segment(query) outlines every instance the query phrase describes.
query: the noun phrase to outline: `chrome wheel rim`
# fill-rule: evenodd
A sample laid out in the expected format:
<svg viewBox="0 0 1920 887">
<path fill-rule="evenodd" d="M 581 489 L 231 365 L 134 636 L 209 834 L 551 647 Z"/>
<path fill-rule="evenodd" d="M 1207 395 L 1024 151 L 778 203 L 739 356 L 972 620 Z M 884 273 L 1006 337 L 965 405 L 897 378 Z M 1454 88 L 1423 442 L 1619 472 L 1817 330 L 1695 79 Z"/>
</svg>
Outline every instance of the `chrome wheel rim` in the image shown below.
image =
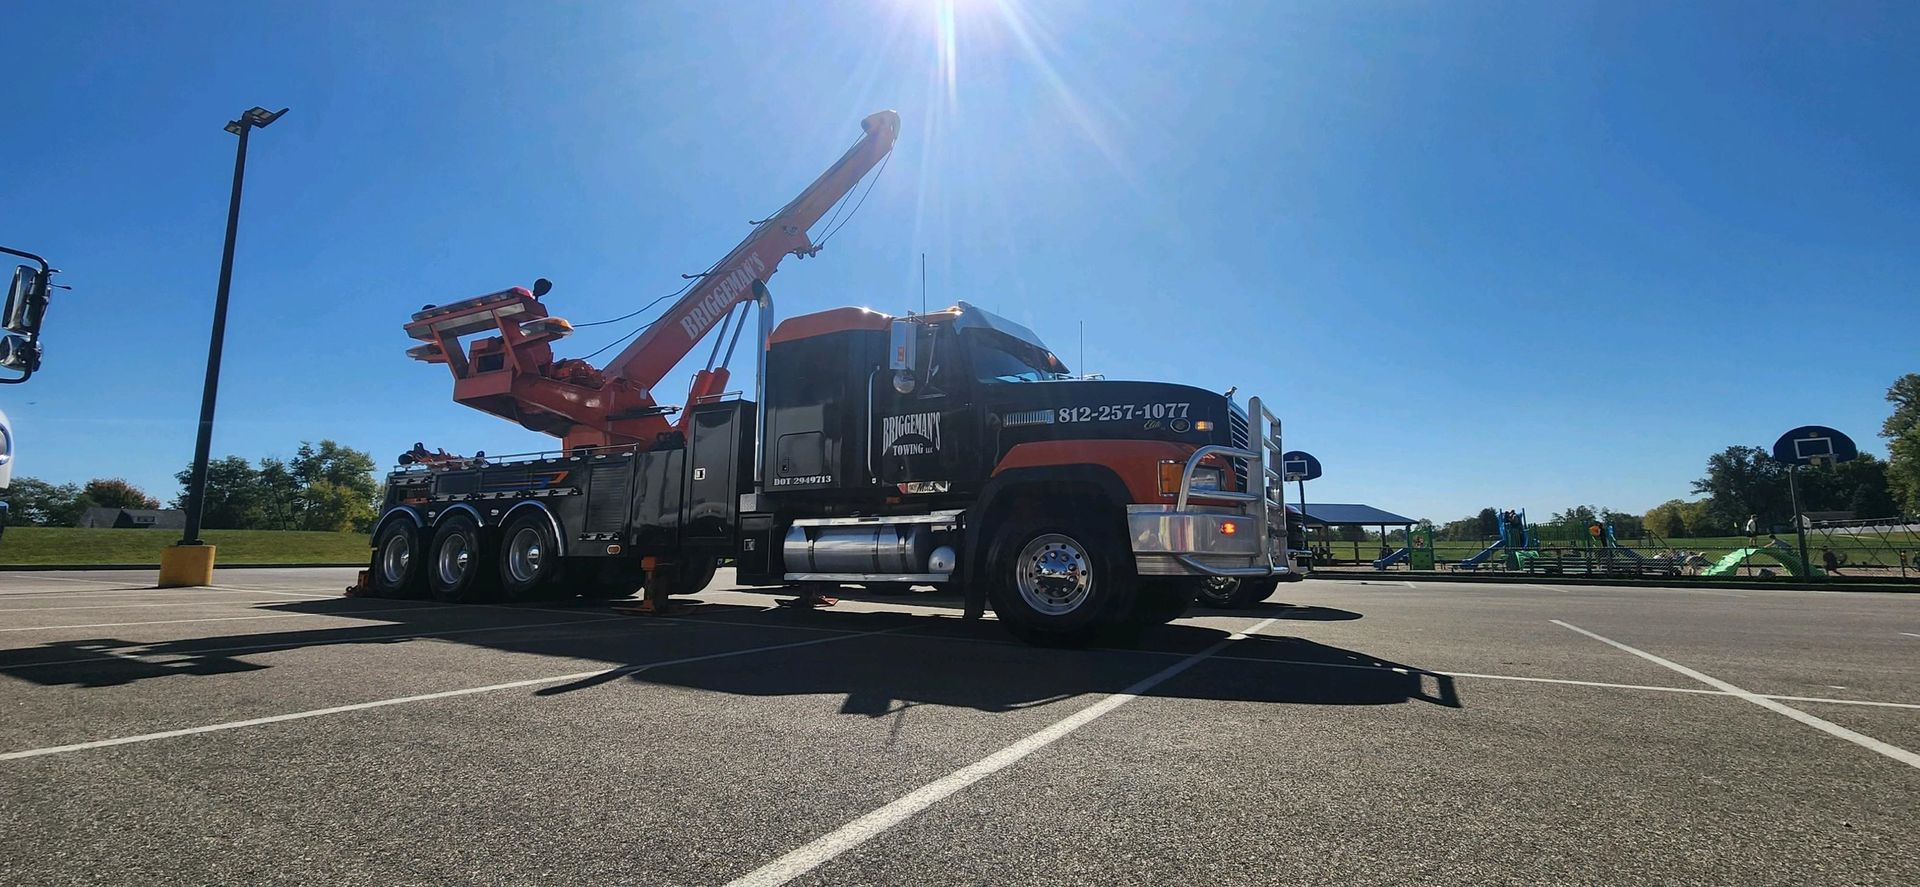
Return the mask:
<svg viewBox="0 0 1920 887">
<path fill-rule="evenodd" d="M 1033 610 L 1046 616 L 1063 616 L 1078 610 L 1090 599 L 1093 580 L 1090 555 L 1078 541 L 1062 534 L 1043 534 L 1028 542 L 1018 557 L 1016 583 L 1023 601 Z"/>
<path fill-rule="evenodd" d="M 406 533 L 396 533 L 383 545 L 380 555 L 380 566 L 383 579 L 390 585 L 397 586 L 404 580 L 411 558 L 411 543 Z"/>
<path fill-rule="evenodd" d="M 530 583 L 539 577 L 543 554 L 542 537 L 539 531 L 531 527 L 526 527 L 517 532 L 509 543 L 507 563 L 509 575 L 517 583 Z"/>
<path fill-rule="evenodd" d="M 440 582 L 446 586 L 456 585 L 465 575 L 470 565 L 471 555 L 466 535 L 457 533 L 447 537 L 438 549 L 436 560 L 436 568 Z"/>
<path fill-rule="evenodd" d="M 1232 597 L 1237 590 L 1240 582 L 1238 578 L 1210 576 L 1203 582 L 1202 596 L 1212 602 L 1218 603 L 1230 601 Z"/>
</svg>

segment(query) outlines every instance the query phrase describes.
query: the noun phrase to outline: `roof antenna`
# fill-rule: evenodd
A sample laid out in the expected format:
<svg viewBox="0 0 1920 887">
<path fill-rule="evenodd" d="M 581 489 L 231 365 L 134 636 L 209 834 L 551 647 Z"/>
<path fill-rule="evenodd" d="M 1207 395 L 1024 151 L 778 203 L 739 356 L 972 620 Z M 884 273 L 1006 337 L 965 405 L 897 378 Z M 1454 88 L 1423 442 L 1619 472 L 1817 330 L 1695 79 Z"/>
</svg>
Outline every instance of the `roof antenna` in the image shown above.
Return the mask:
<svg viewBox="0 0 1920 887">
<path fill-rule="evenodd" d="M 922 314 L 927 314 L 927 294 L 926 255 L 923 251 L 921 255 L 922 299 Z"/>
<path fill-rule="evenodd" d="M 1084 359 L 1084 320 L 1080 320 L 1078 325 L 1079 327 L 1079 356 L 1078 361 L 1082 366 L 1082 377 L 1088 376 L 1087 368 Z"/>
</svg>

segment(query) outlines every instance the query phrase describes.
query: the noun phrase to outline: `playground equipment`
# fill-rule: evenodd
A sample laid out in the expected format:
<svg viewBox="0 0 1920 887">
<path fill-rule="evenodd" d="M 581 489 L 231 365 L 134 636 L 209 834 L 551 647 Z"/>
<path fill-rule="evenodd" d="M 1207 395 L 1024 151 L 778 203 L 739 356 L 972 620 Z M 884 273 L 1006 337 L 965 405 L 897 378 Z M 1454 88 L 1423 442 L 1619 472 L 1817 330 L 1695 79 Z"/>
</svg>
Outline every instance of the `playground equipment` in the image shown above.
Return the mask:
<svg viewBox="0 0 1920 887">
<path fill-rule="evenodd" d="M 1408 540 L 1409 555 L 1408 560 L 1410 569 L 1418 571 L 1431 571 L 1435 569 L 1435 553 L 1433 543 L 1434 532 L 1431 523 L 1423 523 L 1409 529 Z"/>
<path fill-rule="evenodd" d="M 1670 549 L 1658 555 L 1647 555 L 1619 543 L 1612 524 L 1593 520 L 1587 524 L 1584 533 L 1565 543 L 1554 543 L 1517 553 L 1521 568 L 1529 572 L 1621 576 L 1673 576 L 1681 573 L 1685 560 Z"/>
<path fill-rule="evenodd" d="M 1729 574 L 1748 563 L 1755 555 L 1764 555 L 1786 568 L 1790 575 L 1799 578 L 1825 575 L 1825 571 L 1814 567 L 1799 558 L 1793 547 L 1777 539 L 1764 546 L 1741 548 L 1730 552 L 1700 574 L 1704 576 L 1716 576 Z"/>
<path fill-rule="evenodd" d="M 1475 570 L 1496 552 L 1505 551 L 1504 563 L 1507 569 L 1519 569 L 1522 554 L 1538 549 L 1537 533 L 1534 528 L 1526 524 L 1524 509 L 1516 511 L 1503 511 L 1497 513 L 1498 538 L 1484 549 L 1453 565 L 1456 570 Z"/>
<path fill-rule="evenodd" d="M 1393 565 L 1404 561 L 1408 562 L 1410 569 L 1430 571 L 1435 568 L 1435 554 L 1433 544 L 1433 528 L 1429 521 L 1408 528 L 1408 541 L 1406 545 L 1372 562 L 1375 569 L 1384 571 Z"/>
</svg>

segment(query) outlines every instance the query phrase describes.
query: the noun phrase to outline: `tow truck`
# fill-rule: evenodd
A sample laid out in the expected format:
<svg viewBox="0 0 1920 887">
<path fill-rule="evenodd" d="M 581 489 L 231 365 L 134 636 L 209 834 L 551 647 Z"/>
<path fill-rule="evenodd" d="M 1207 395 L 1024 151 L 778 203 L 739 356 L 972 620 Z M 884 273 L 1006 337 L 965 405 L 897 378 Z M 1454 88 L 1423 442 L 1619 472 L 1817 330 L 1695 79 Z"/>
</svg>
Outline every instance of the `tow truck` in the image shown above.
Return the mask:
<svg viewBox="0 0 1920 887">
<path fill-rule="evenodd" d="M 731 560 L 741 585 L 798 588 L 806 601 L 841 584 L 893 592 L 917 585 L 960 591 L 970 620 L 991 610 L 1016 636 L 1038 643 L 1073 643 L 1179 617 L 1207 579 L 1230 581 L 1242 601 L 1264 598 L 1287 573 L 1285 513 L 1279 490 L 1280 421 L 1258 397 L 1241 407 L 1226 394 L 1181 384 L 1078 378 L 1032 330 L 964 301 L 940 311 L 896 316 L 854 306 L 775 320 L 769 280 L 783 257 L 813 257 L 831 236 L 831 218 L 819 243 L 809 233 L 891 151 L 901 123 L 886 110 L 863 120 L 863 136 L 822 175 L 695 280 L 666 312 L 605 366 L 553 357 L 552 344 L 573 329 L 546 309 L 547 280 L 419 311 L 406 325 L 413 358 L 451 371 L 455 400 L 561 439 L 556 449 L 502 458 L 464 457 L 417 446 L 389 476 L 360 593 L 455 602 L 644 595 L 652 606 L 705 588 L 722 560 Z M 682 408 L 659 404 L 653 393 L 663 376 L 710 337 L 713 344 Z M 728 390 L 729 364 L 753 312 L 752 397 Z"/>
<path fill-rule="evenodd" d="M 0 246 L 0 253 L 31 260 L 37 267 L 23 264 L 15 267 L 3 306 L 0 306 L 0 384 L 15 384 L 27 381 L 39 367 L 41 352 L 39 341 L 40 327 L 48 304 L 53 275 L 57 272 L 40 256 Z M 14 435 L 4 411 L 0 411 L 0 533 L 4 532 L 8 516 L 8 506 L 5 498 L 10 488 L 14 450 Z"/>
</svg>

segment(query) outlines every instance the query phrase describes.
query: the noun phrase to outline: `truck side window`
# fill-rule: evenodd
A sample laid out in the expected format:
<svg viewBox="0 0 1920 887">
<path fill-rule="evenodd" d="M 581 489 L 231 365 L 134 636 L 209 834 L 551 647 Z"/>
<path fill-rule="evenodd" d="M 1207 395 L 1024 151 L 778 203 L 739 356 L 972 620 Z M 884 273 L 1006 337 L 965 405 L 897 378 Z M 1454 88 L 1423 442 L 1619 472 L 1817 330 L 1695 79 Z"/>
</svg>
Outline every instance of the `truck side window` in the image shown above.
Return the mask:
<svg viewBox="0 0 1920 887">
<path fill-rule="evenodd" d="M 947 346 L 951 344 L 942 333 L 942 327 L 926 323 L 920 330 L 918 348 L 920 365 L 917 373 L 925 383 L 920 393 L 924 395 L 944 393 L 948 355 L 942 352 L 950 350 Z"/>
</svg>

